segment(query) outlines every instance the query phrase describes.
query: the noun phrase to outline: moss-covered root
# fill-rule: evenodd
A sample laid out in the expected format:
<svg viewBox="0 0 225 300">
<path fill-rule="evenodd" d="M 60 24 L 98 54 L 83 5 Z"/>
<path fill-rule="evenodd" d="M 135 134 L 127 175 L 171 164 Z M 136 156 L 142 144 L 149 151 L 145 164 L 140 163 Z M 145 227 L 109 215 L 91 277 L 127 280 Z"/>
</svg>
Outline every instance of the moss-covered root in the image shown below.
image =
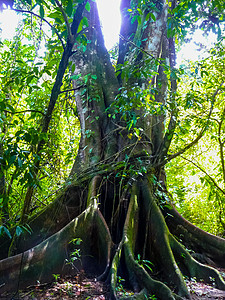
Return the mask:
<svg viewBox="0 0 225 300">
<path fill-rule="evenodd" d="M 135 275 L 137 281 L 141 287 L 147 289 L 148 293 L 156 295 L 160 299 L 175 299 L 172 292 L 166 285 L 161 282 L 152 279 L 146 271 L 134 258 L 133 250 L 134 248 L 134 242 L 136 238 L 135 234 L 136 230 L 135 227 L 137 223 L 132 221 L 138 217 L 138 212 L 137 193 L 135 187 L 132 192 L 131 198 L 128 210 L 127 216 L 124 227 L 124 251 L 127 268 L 131 272 Z"/>
<path fill-rule="evenodd" d="M 110 262 L 110 252 L 112 245 L 111 237 L 107 226 L 99 210 L 95 208 L 95 205 L 90 205 L 84 212 L 74 219 L 66 226 L 58 232 L 35 247 L 23 253 L 4 260 L 0 261 L 0 294 L 4 292 L 13 292 L 30 285 L 34 284 L 38 281 L 43 282 L 51 281 L 53 278 L 52 274 L 68 272 L 69 265 L 65 264 L 65 259 L 70 260 L 69 252 L 70 242 L 75 238 L 81 238 L 82 242 L 81 246 L 82 262 L 87 264 L 86 260 L 90 255 L 84 251 L 92 251 L 97 248 L 98 257 L 96 257 L 98 264 L 104 266 Z M 95 247 L 91 247 L 90 242 L 93 238 L 95 242 Z"/>
<path fill-rule="evenodd" d="M 95 175 L 90 182 L 88 190 L 87 205 L 87 207 L 91 205 L 94 205 L 96 207 L 98 203 L 98 196 L 102 180 L 102 177 L 98 175 Z"/>
<path fill-rule="evenodd" d="M 129 268 L 131 273 L 132 271 L 133 273 L 133 277 L 135 276 L 140 286 L 140 287 L 144 287 L 147 292 L 146 296 L 151 295 L 155 295 L 160 299 L 166 299 L 170 300 L 177 299 L 183 299 L 180 297 L 175 297 L 172 292 L 166 285 L 159 281 L 153 280 L 142 266 L 138 264 L 135 260 L 128 241 L 126 241 L 124 245 L 125 257 L 127 268 Z"/>
<path fill-rule="evenodd" d="M 115 253 L 112 263 L 110 275 L 110 299 L 112 300 L 117 299 L 116 286 L 117 288 L 117 276 L 118 268 L 120 261 L 122 248 L 123 244 L 123 239 L 118 246 L 118 247 Z"/>
<path fill-rule="evenodd" d="M 180 238 L 183 242 L 185 244 L 190 246 L 192 250 L 196 251 L 199 253 L 204 253 L 204 256 L 214 262 L 217 266 L 225 267 L 225 239 L 213 235 L 209 233 L 202 230 L 191 223 L 187 220 L 171 205 L 169 209 L 166 205 L 163 209 L 163 213 L 167 224 L 171 233 Z"/>
<path fill-rule="evenodd" d="M 150 295 L 155 295 L 157 298 L 162 299 L 172 300 L 177 299 L 182 299 L 181 297 L 172 293 L 171 289 L 161 282 L 156 280 L 152 279 L 146 270 L 135 260 L 133 252 L 137 233 L 138 215 L 137 190 L 134 186 L 132 193 L 128 210 L 124 226 L 123 239 L 119 245 L 113 260 L 111 270 L 111 299 L 117 299 L 116 291 L 117 277 L 117 271 L 120 260 L 122 250 L 123 251 L 125 259 L 126 266 L 129 274 L 129 281 L 133 286 L 134 290 L 137 289 L 137 283 L 139 288 L 140 292 L 128 297 L 123 299 L 146 299 Z"/>
<path fill-rule="evenodd" d="M 85 233 L 87 236 L 87 230 L 92 223 L 93 217 L 94 216 L 92 207 L 90 207 L 66 226 L 58 232 L 38 245 L 23 253 L 0 261 L 0 294 L 4 291 L 15 291 L 18 287 L 23 288 L 29 285 L 34 284 L 38 281 L 48 281 L 52 279 L 52 274 L 62 272 L 62 270 L 65 265 L 65 259 L 68 258 L 68 245 L 73 238 L 78 237 L 82 237 Z"/>
<path fill-rule="evenodd" d="M 151 212 L 150 219 L 150 238 L 153 242 L 154 250 L 157 255 L 157 259 L 162 268 L 163 275 L 166 279 L 170 286 L 174 287 L 177 294 L 182 297 L 190 298 L 190 294 L 184 281 L 183 276 L 177 264 L 170 246 L 169 239 L 170 234 L 166 224 L 163 216 L 157 204 L 154 196 L 152 193 L 151 184 L 146 180 L 143 184 L 141 188 L 144 210 Z"/>
<path fill-rule="evenodd" d="M 215 269 L 211 267 L 202 264 L 195 260 L 184 248 L 171 234 L 170 237 L 170 244 L 173 252 L 176 257 L 184 266 L 187 273 L 186 275 L 190 277 L 195 278 L 199 281 L 203 280 L 204 282 L 209 283 L 215 285 L 218 289 L 225 290 L 225 283 L 222 277 L 219 272 Z"/>
<path fill-rule="evenodd" d="M 97 278 L 99 280 L 104 280 L 104 278 L 108 273 L 109 268 L 110 270 L 111 256 L 111 251 L 114 245 L 112 241 L 110 232 L 105 220 L 100 211 L 97 209 L 95 213 L 94 224 L 95 224 L 94 233 L 95 248 L 99 249 L 98 253 L 96 254 L 100 255 L 99 260 L 102 260 L 102 257 L 104 257 L 105 265 L 105 270 L 102 275 Z"/>
</svg>

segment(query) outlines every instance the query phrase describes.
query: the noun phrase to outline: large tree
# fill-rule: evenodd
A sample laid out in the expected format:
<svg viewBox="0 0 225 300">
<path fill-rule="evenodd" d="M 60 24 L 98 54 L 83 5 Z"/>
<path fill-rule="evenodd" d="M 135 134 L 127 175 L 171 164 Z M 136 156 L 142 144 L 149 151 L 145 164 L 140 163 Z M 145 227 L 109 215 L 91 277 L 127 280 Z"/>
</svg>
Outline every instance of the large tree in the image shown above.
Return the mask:
<svg viewBox="0 0 225 300">
<path fill-rule="evenodd" d="M 31 235 L 25 234 L 12 242 L 6 238 L 1 249 L 2 256 L 9 251 L 16 255 L 0 260 L 0 292 L 13 291 L 39 281 L 49 280 L 55 272 L 70 272 L 71 264 L 65 263 L 71 260 L 71 253 L 82 253 L 75 268 L 83 268 L 86 272 L 95 274 L 100 280 L 107 280 L 110 285 L 110 299 L 117 299 L 117 275 L 125 278 L 127 285 L 133 290 L 136 300 L 153 295 L 160 299 L 172 299 L 191 298 L 183 276 L 193 277 L 213 284 L 220 289 L 225 290 L 225 284 L 220 274 L 214 269 L 201 263 L 225 266 L 225 240 L 211 235 L 194 226 L 182 217 L 171 204 L 166 188 L 165 164 L 186 151 L 202 137 L 207 127 L 216 98 L 223 86 L 223 82 L 219 82 L 210 98 L 204 124 L 191 143 L 187 144 L 176 153 L 168 153 L 176 127 L 178 115 L 177 98 L 177 76 L 175 68 L 175 51 L 174 36 L 176 32 L 176 16 L 181 19 L 192 7 L 195 13 L 204 1 L 193 2 L 191 8 L 188 1 L 155 1 L 121 0 L 122 21 L 117 63 L 112 62 L 105 46 L 95 1 L 74 1 L 74 14 L 73 19 L 66 15 L 69 11 L 69 1 L 66 11 L 58 1 L 50 1 L 59 7 L 57 11 L 62 13 L 67 27 L 67 39 L 48 107 L 43 118 L 42 133 L 47 133 L 55 104 L 59 95 L 65 71 L 69 63 L 72 75 L 76 104 L 81 130 L 81 136 L 78 153 L 66 184 L 53 203 L 32 218 L 27 220 L 27 209 L 24 205 L 21 224 L 27 221 L 32 231 Z M 28 187 L 25 202 L 29 207 L 34 188 Z M 45 141 L 41 139 L 36 150 L 39 156 L 45 145 Z M 38 161 L 35 166 L 36 176 L 40 168 Z M 146 262 L 151 262 L 151 268 L 146 268 Z M 75 252 L 79 246 L 80 252 Z"/>
</svg>

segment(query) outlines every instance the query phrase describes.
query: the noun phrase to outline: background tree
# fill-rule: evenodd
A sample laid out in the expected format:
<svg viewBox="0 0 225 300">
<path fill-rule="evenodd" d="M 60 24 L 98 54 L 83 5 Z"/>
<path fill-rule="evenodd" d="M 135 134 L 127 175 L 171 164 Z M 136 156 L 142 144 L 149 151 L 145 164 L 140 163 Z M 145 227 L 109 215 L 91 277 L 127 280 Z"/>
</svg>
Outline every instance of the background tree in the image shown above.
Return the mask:
<svg viewBox="0 0 225 300">
<path fill-rule="evenodd" d="M 167 169 L 168 173 L 168 183 L 174 196 L 174 200 L 178 202 L 179 209 L 182 214 L 195 224 L 203 229 L 218 235 L 222 235 L 224 230 L 224 178 L 223 180 L 224 151 L 223 134 L 224 128 L 223 124 L 224 120 L 223 108 L 224 91 L 223 87 L 216 96 L 217 99 L 204 136 L 198 144 L 187 153 L 169 164 Z M 188 63 L 184 72 L 183 82 L 181 88 L 181 98 L 183 109 L 181 114 L 184 118 L 177 127 L 176 137 L 174 139 L 172 148 L 182 144 L 186 140 L 191 139 L 195 130 L 204 122 L 205 103 L 213 93 L 214 87 L 223 81 L 223 73 L 222 69 L 224 62 L 224 43 L 221 39 L 207 54 L 207 58 L 200 62 L 194 63 Z M 180 172 L 181 168 L 184 172 L 185 176 Z M 170 176 L 170 174 L 176 174 L 176 176 Z M 187 79 L 192 77 L 192 81 Z"/>
<path fill-rule="evenodd" d="M 39 18 L 31 1 L 19 1 L 19 5 L 24 4 L 28 7 L 19 7 L 18 10 L 49 23 L 50 27 L 56 32 L 62 45 L 58 52 L 63 53 L 58 65 L 57 61 L 54 85 L 50 87 L 49 98 L 38 127 L 38 139 L 32 150 L 33 162 L 27 176 L 27 191 L 24 204 L 20 219 L 26 221 L 32 231 L 31 235 L 22 232 L 16 226 L 13 242 L 11 242 L 7 227 L 2 227 L 9 237 L 3 236 L 4 240 L 1 249 L 2 259 L 7 252 L 20 254 L 3 259 L 0 263 L 1 274 L 0 281 L 1 290 L 14 290 L 38 280 L 46 280 L 57 272 L 68 272 L 69 265 L 65 265 L 76 246 L 71 241 L 77 238 L 81 238 L 82 267 L 88 272 L 92 272 L 104 279 L 108 278 L 111 289 L 111 299 L 117 298 L 116 289 L 118 273 L 126 279 L 138 299 L 154 294 L 161 299 L 172 299 L 191 298 L 182 275 L 214 283 L 219 289 L 225 289 L 225 284 L 220 274 L 214 269 L 204 265 L 191 256 L 189 252 L 198 252 L 198 257 L 213 264 L 224 265 L 225 241 L 199 229 L 181 217 L 170 202 L 166 188 L 165 164 L 189 150 L 203 137 L 207 130 L 218 96 L 223 89 L 223 81 L 214 82 L 203 106 L 200 117 L 191 125 L 192 140 L 184 143 L 172 153 L 169 149 L 178 125 L 179 107 L 183 108 L 183 102 L 177 91 L 177 80 L 180 72 L 175 69 L 175 38 L 186 30 L 192 22 L 202 15 L 197 12 L 204 3 L 210 11 L 214 8 L 219 15 L 222 10 L 221 1 L 178 1 L 122 1 L 122 23 L 117 66 L 113 67 L 108 53 L 105 47 L 95 1 L 60 1 L 47 2 L 42 1 L 36 2 L 39 12 Z M 76 110 L 80 121 L 81 133 L 78 153 L 69 176 L 64 187 L 53 202 L 33 217 L 27 219 L 34 190 L 39 184 L 38 175 L 41 171 L 41 164 L 48 150 L 48 134 L 54 109 L 67 81 L 63 81 L 69 65 L 76 103 Z M 21 164 L 18 147 L 24 140 L 29 143 L 35 135 L 32 131 L 13 134 L 16 143 L 12 143 L 15 158 L 12 159 L 16 173 Z M 33 80 L 34 67 L 31 71 L 28 63 L 24 78 L 26 89 Z M 9 150 L 10 158 L 2 157 L 2 171 L 5 175 L 4 165 L 11 166 L 10 161 L 13 151 Z M 15 105 L 8 104 L 1 110 L 16 114 Z M 144 260 L 150 261 L 154 267 L 148 272 L 142 264 Z M 28 162 L 30 152 L 23 152 Z M 54 20 L 50 23 L 45 19 L 45 15 Z M 20 79 L 18 71 L 15 75 L 15 81 Z M 49 54 L 54 50 L 50 47 Z M 16 101 L 16 94 L 12 99 Z"/>
</svg>

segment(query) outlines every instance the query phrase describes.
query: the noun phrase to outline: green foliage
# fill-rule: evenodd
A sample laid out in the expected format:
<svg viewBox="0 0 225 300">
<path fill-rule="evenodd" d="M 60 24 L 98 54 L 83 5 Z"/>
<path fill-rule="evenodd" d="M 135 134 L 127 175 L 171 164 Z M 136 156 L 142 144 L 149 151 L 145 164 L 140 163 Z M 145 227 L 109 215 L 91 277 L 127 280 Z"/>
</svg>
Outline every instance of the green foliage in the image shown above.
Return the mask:
<svg viewBox="0 0 225 300">
<path fill-rule="evenodd" d="M 60 96 L 56 105 L 48 132 L 43 134 L 41 129 L 64 46 L 69 36 L 69 26 L 72 22 L 80 1 L 62 0 L 58 6 L 57 1 L 31 0 L 16 1 L 16 7 L 31 12 L 25 15 L 16 35 L 12 41 L 0 41 L 0 61 L 1 65 L 0 76 L 0 134 L 1 140 L 0 171 L 6 183 L 0 199 L 1 219 L 6 202 L 9 210 L 9 218 L 7 224 L 1 224 L 0 233 L 11 237 L 10 228 L 17 224 L 23 205 L 26 189 L 30 187 L 35 188 L 31 211 L 35 211 L 42 208 L 48 204 L 67 177 L 76 154 L 80 135 L 74 96 L 70 91 L 72 87 L 71 80 L 77 80 L 83 87 L 82 94 L 88 94 L 87 100 L 101 102 L 96 87 L 98 79 L 95 74 L 88 73 L 82 78 L 74 76 L 75 65 L 65 74 Z M 168 117 L 176 106 L 180 111 L 170 153 L 175 153 L 181 149 L 198 135 L 202 128 L 206 127 L 206 132 L 202 141 L 188 152 L 188 163 L 180 157 L 168 164 L 168 182 L 171 189 L 175 194 L 175 201 L 184 215 L 196 224 L 214 233 L 221 233 L 225 228 L 224 198 L 225 176 L 223 150 L 224 152 L 224 89 L 223 82 L 225 65 L 224 42 L 222 38 L 205 60 L 171 71 L 164 60 L 154 59 L 152 55 L 144 52 L 141 48 L 146 39 L 139 38 L 149 24 L 155 23 L 157 14 L 162 10 L 161 1 L 131 1 L 131 7 L 127 11 L 132 23 L 136 23 L 140 30 L 135 38 L 130 55 L 122 65 L 116 65 L 116 75 L 120 74 L 124 86 L 119 90 L 115 100 L 106 112 L 109 118 L 118 123 L 131 141 L 138 142 L 145 133 L 140 116 L 152 115 L 156 117 L 164 116 Z M 174 37 L 178 43 L 185 40 L 196 28 L 201 28 L 206 34 L 213 30 L 220 38 L 223 32 L 224 11 L 225 5 L 223 0 L 208 1 L 204 0 L 179 0 L 176 7 L 170 6 L 167 37 Z M 164 68 L 169 84 L 171 80 L 176 80 L 180 83 L 175 102 L 173 97 L 168 97 L 167 102 L 156 101 L 160 86 L 153 86 L 150 81 L 158 75 L 160 65 Z M 146 166 L 141 160 L 132 165 L 128 156 L 115 167 L 118 177 L 135 180 L 136 176 L 141 176 L 147 172 Z M 85 34 L 89 19 L 85 16 L 79 24 L 75 47 L 85 53 L 90 42 Z M 17 236 L 29 228 L 18 226 L 14 228 Z M 95 132 L 88 128 L 85 133 L 87 138 L 93 138 Z M 118 47 L 111 52 L 114 63 L 118 55 Z M 37 147 L 42 140 L 46 144 L 37 155 Z M 86 15 L 91 10 L 90 2 L 86 2 Z M 75 249 L 74 258 L 80 258 L 79 249 Z M 208 120 L 209 109 L 214 104 L 213 113 Z M 95 116 L 89 123 L 95 122 L 100 116 Z M 162 200 L 165 195 L 159 195 L 159 188 L 157 197 Z M 37 166 L 41 170 L 36 177 Z M 150 262 L 139 261 L 149 266 Z M 140 57 L 145 57 L 143 64 Z M 208 149 L 215 149 L 211 153 Z"/>
<path fill-rule="evenodd" d="M 129 296 L 127 297 L 134 295 L 134 293 L 126 290 L 124 287 L 125 281 L 125 279 L 124 279 L 119 276 L 117 276 L 117 283 L 116 290 L 117 294 L 121 296 L 121 297 L 125 297 Z"/>
<path fill-rule="evenodd" d="M 145 299 L 150 300 L 150 299 L 153 300 L 157 300 L 156 296 L 154 295 L 150 295 L 152 296 L 145 296 Z"/>
<path fill-rule="evenodd" d="M 34 187 L 34 193 L 30 213 L 35 212 L 48 204 L 65 181 L 71 168 L 77 150 L 79 138 L 79 123 L 75 107 L 75 100 L 71 90 L 70 72 L 68 68 L 61 90 L 69 92 L 61 93 L 52 116 L 51 125 L 48 133 L 41 133 L 43 119 L 49 102 L 49 98 L 56 75 L 63 48 L 59 39 L 43 26 L 41 19 L 29 13 L 22 21 L 15 37 L 10 41 L 5 39 L 0 45 L 0 60 L 1 64 L 0 79 L 0 131 L 1 143 L 0 162 L 1 174 L 4 174 L 6 194 L 1 195 L 0 202 L 0 210 L 3 211 L 7 202 L 9 214 L 8 218 L 2 226 L 0 234 L 8 234 L 8 230 L 16 225 L 19 220 L 23 205 L 27 187 Z M 37 4 L 42 18 L 47 15 L 52 4 L 40 0 Z M 21 226 L 16 226 L 16 235 L 20 235 L 24 231 L 30 230 Z M 41 152 L 37 154 L 37 147 L 41 141 L 45 141 L 45 145 Z M 54 18 L 62 16 L 61 12 L 57 9 L 51 11 L 51 18 L 55 12 Z M 24 1 L 21 5 L 32 11 L 31 5 L 30 1 Z M 36 176 L 36 167 L 40 166 L 40 173 Z M 52 24 L 58 20 L 54 19 Z"/>
<path fill-rule="evenodd" d="M 148 2 L 150 1 L 140 0 L 142 1 L 138 1 L 137 4 L 135 2 L 131 2 L 131 8 L 128 9 L 128 12 L 130 16 L 132 24 L 137 21 L 139 25 L 142 25 L 144 23 L 156 21 L 156 17 L 154 13 L 154 12 L 158 12 L 160 7 L 160 2 L 154 1 Z"/>
<path fill-rule="evenodd" d="M 7 227 L 3 225 L 1 226 L 0 227 L 0 235 L 6 234 L 10 239 L 12 238 L 11 234 Z"/>
<path fill-rule="evenodd" d="M 75 238 L 69 242 L 71 243 L 69 244 L 72 244 L 72 248 L 73 248 L 70 254 L 70 258 L 68 259 L 66 259 L 66 263 L 72 265 L 74 267 L 76 266 L 74 265 L 77 261 L 81 261 L 81 251 L 80 246 L 82 242 L 83 241 L 79 238 Z"/>
<path fill-rule="evenodd" d="M 182 0 L 177 3 L 176 7 L 171 7 L 169 20 L 168 21 L 168 36 L 175 36 L 180 39 L 184 39 L 189 32 L 193 32 L 198 28 L 202 29 L 207 33 L 211 31 L 215 32 L 220 38 L 221 32 L 221 26 L 225 26 L 220 22 L 224 21 L 224 1 L 218 0 L 219 1 L 199 0 Z"/>
<path fill-rule="evenodd" d="M 143 133 L 143 128 L 137 126 L 138 121 L 140 113 L 144 108 L 145 112 L 144 117 L 148 114 L 161 115 L 165 113 L 165 106 L 161 103 L 154 101 L 154 95 L 156 91 L 153 87 L 151 91 L 151 96 L 150 96 L 148 87 L 147 89 L 140 88 L 138 85 L 134 86 L 130 87 L 123 87 L 119 89 L 119 93 L 114 101 L 111 106 L 106 110 L 112 112 L 113 110 L 113 114 L 108 112 L 108 117 L 115 119 L 119 115 L 121 120 L 127 129 L 130 133 L 130 137 L 133 135 L 140 139 L 142 131 Z"/>
<path fill-rule="evenodd" d="M 204 136 L 195 147 L 191 148 L 188 153 L 171 162 L 167 167 L 169 191 L 174 195 L 174 200 L 180 211 L 183 215 L 193 223 L 205 230 L 217 235 L 224 235 L 225 223 L 225 211 L 224 200 L 225 186 L 223 166 L 224 164 L 224 138 L 225 134 L 224 119 L 224 64 L 225 60 L 224 43 L 223 39 L 218 42 L 215 48 L 210 50 L 207 58 L 202 61 L 189 64 L 184 71 L 182 80 L 180 84 L 179 99 L 180 115 L 175 137 L 172 144 L 171 152 L 176 152 L 191 140 L 198 135 L 202 128 L 206 126 L 206 131 Z M 212 114 L 209 119 L 209 109 L 214 102 Z"/>
<path fill-rule="evenodd" d="M 142 266 L 142 267 L 151 272 L 153 272 L 153 269 L 152 268 L 154 265 L 151 261 L 143 259 L 142 260 L 140 254 L 138 254 L 137 257 L 136 261 L 138 261 L 136 262 Z"/>
<path fill-rule="evenodd" d="M 57 283 L 60 278 L 60 274 L 52 274 L 52 275 L 54 278 L 55 279 L 55 283 Z"/>
<path fill-rule="evenodd" d="M 24 225 L 17 225 L 16 228 L 15 232 L 17 237 L 19 237 L 22 233 L 26 232 L 30 234 L 32 233 L 32 230 L 28 224 Z"/>
</svg>

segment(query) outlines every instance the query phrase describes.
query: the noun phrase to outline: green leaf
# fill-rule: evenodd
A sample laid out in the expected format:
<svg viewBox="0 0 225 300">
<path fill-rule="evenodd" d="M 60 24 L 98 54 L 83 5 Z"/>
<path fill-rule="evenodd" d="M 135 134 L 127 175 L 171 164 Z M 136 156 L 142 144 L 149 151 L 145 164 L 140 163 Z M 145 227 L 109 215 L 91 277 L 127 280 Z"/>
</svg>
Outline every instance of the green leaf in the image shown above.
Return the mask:
<svg viewBox="0 0 225 300">
<path fill-rule="evenodd" d="M 5 110 L 6 106 L 4 102 L 2 102 L 4 101 L 0 102 L 0 110 Z"/>
<path fill-rule="evenodd" d="M 12 165 L 16 159 L 17 158 L 16 155 L 12 155 L 9 159 L 8 161 L 9 165 Z"/>
<path fill-rule="evenodd" d="M 27 224 L 22 226 L 21 225 L 21 229 L 24 231 L 28 232 L 30 235 L 32 232 L 32 231 L 31 227 Z"/>
<path fill-rule="evenodd" d="M 156 18 L 154 14 L 152 13 L 150 13 L 151 19 L 154 19 L 152 20 L 156 21 Z"/>
<path fill-rule="evenodd" d="M 76 80 L 80 78 L 80 74 L 76 75 L 73 75 L 69 78 L 72 80 Z M 74 64 L 74 66 L 75 66 L 75 65 Z"/>
<path fill-rule="evenodd" d="M 4 226 L 0 226 L 0 235 L 2 235 L 4 231 L 6 233 L 11 240 L 12 237 L 8 229 Z"/>
<path fill-rule="evenodd" d="M 74 73 L 75 69 L 75 64 L 73 64 L 71 68 L 71 72 Z"/>
<path fill-rule="evenodd" d="M 12 238 L 12 237 L 9 230 L 5 227 L 4 226 L 4 230 L 6 234 L 7 234 L 10 239 Z"/>
<path fill-rule="evenodd" d="M 15 112 L 14 106 L 13 108 L 10 104 L 7 104 L 7 110 L 8 108 L 11 112 Z"/>
<path fill-rule="evenodd" d="M 48 17 L 56 20 L 56 18 L 60 18 L 59 19 L 62 17 L 60 13 L 58 12 L 52 12 L 54 13 L 50 13 L 48 16 Z M 60 19 L 60 23 L 63 23 L 61 21 Z"/>
<path fill-rule="evenodd" d="M 42 18 L 44 18 L 44 9 L 42 5 L 40 5 L 40 10 L 39 11 L 41 19 Z"/>
<path fill-rule="evenodd" d="M 24 136 L 24 140 L 29 143 L 30 143 L 32 138 L 30 134 L 29 133 L 25 133 Z"/>
<path fill-rule="evenodd" d="M 23 231 L 21 227 L 19 226 L 17 226 L 16 229 L 16 236 L 19 237 L 22 233 Z"/>
<path fill-rule="evenodd" d="M 137 15 L 138 24 L 141 25 L 142 21 L 142 19 L 140 15 L 138 17 Z"/>
<path fill-rule="evenodd" d="M 143 15 L 143 13 L 141 9 L 139 8 L 137 8 L 137 12 L 138 11 L 140 15 Z"/>
<path fill-rule="evenodd" d="M 131 19 L 131 24 L 132 24 L 136 21 L 137 17 L 137 15 L 135 16 Z"/>
<path fill-rule="evenodd" d="M 69 17 L 71 17 L 73 10 L 73 4 L 72 0 L 69 0 L 68 3 L 67 7 L 66 8 L 66 13 L 67 13 Z"/>
<path fill-rule="evenodd" d="M 17 162 L 18 160 L 18 166 L 21 168 L 23 164 L 21 159 L 18 157 Z"/>
<path fill-rule="evenodd" d="M 29 84 L 35 76 L 33 75 L 30 76 L 26 78 L 28 79 L 26 81 L 28 86 Z"/>
<path fill-rule="evenodd" d="M 91 9 L 90 3 L 88 1 L 85 6 L 85 8 L 89 13 Z"/>
<path fill-rule="evenodd" d="M 89 25 L 87 17 L 84 17 L 81 22 L 82 22 L 82 25 L 85 25 L 87 28 Z"/>
</svg>

